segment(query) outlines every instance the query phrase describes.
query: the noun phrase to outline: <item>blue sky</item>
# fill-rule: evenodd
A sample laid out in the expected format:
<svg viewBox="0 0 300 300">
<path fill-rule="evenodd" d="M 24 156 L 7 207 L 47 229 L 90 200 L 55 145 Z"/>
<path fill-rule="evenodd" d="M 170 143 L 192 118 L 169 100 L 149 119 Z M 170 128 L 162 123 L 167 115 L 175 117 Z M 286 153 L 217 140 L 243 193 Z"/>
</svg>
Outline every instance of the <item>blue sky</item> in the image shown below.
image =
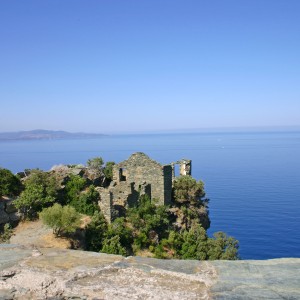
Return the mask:
<svg viewBox="0 0 300 300">
<path fill-rule="evenodd" d="M 228 0 L 196 1 L 158 0 L 45 0 L 41 1 L 0 0 L 0 102 L 1 106 L 0 131 L 29 130 L 39 128 L 57 130 L 97 132 L 146 131 L 197 128 L 260 126 L 300 126 L 300 0 Z"/>
</svg>

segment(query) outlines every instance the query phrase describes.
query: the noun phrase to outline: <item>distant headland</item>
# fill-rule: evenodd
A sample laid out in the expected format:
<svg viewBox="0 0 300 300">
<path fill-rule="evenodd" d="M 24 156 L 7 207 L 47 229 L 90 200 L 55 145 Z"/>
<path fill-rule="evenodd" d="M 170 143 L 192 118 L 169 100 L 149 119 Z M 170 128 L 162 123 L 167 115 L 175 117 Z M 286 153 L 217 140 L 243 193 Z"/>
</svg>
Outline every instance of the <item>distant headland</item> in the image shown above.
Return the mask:
<svg viewBox="0 0 300 300">
<path fill-rule="evenodd" d="M 58 131 L 46 130 L 38 129 L 36 130 L 27 131 L 11 132 L 6 132 L 0 133 L 0 141 L 22 140 L 36 140 L 57 139 L 78 139 L 95 138 L 99 138 L 107 135 L 104 134 L 88 133 L 77 132 L 79 133 L 72 133 L 64 131 Z"/>
</svg>

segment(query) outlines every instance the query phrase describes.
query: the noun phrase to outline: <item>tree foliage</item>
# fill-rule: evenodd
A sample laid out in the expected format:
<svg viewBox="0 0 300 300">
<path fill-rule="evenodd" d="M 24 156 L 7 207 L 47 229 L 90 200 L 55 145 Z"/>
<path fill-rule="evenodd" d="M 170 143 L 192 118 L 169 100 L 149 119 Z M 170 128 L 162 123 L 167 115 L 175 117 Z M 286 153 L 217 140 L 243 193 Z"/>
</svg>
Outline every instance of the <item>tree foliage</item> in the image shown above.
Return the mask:
<svg viewBox="0 0 300 300">
<path fill-rule="evenodd" d="M 182 257 L 182 258 L 187 259 L 191 259 L 204 260 L 208 259 L 208 245 L 207 243 L 208 237 L 204 228 L 200 225 L 197 225 L 192 227 L 189 231 L 185 231 L 183 234 L 183 242 L 181 251 Z"/>
<path fill-rule="evenodd" d="M 53 233 L 57 236 L 59 236 L 64 233 L 71 233 L 75 232 L 80 225 L 80 214 L 73 207 L 68 205 L 62 206 L 56 202 L 52 207 L 45 208 L 39 215 L 44 224 L 48 226 L 53 229 Z"/>
<path fill-rule="evenodd" d="M 108 229 L 105 235 L 107 239 L 111 239 L 112 237 L 117 236 L 119 237 L 119 241 L 122 246 L 126 251 L 127 255 L 132 254 L 133 233 L 132 228 L 128 225 L 130 225 L 124 217 L 122 217 L 114 220 L 108 227 Z M 120 253 L 116 253 L 114 254 L 118 254 Z"/>
<path fill-rule="evenodd" d="M 238 259 L 238 241 L 222 232 L 216 233 L 213 238 L 208 237 L 206 231 L 198 221 L 197 215 L 191 215 L 192 226 L 183 230 L 178 230 L 172 221 L 172 217 L 168 207 L 156 205 L 146 194 L 140 197 L 136 206 L 128 209 L 125 216 L 114 220 L 111 224 L 107 225 L 102 214 L 97 213 L 93 216 L 92 221 L 88 226 L 87 231 L 88 249 L 90 250 L 116 254 L 128 255 L 137 254 L 142 250 L 151 251 L 156 258 L 175 258 L 204 260 L 211 259 Z"/>
<path fill-rule="evenodd" d="M 86 249 L 89 251 L 99 251 L 101 250 L 103 246 L 103 242 L 106 236 L 108 228 L 108 225 L 102 213 L 98 211 L 95 211 L 90 223 L 87 225 L 86 230 L 85 236 L 86 238 Z"/>
<path fill-rule="evenodd" d="M 158 245 L 153 249 L 156 258 L 170 259 L 173 258 L 181 258 L 181 249 L 183 242 L 183 237 L 181 233 L 177 231 L 173 230 L 172 230 L 168 232 L 168 234 L 167 238 L 162 239 Z"/>
<path fill-rule="evenodd" d="M 20 195 L 20 196 L 15 202 L 16 208 L 20 210 L 25 218 L 32 219 L 37 217 L 37 213 L 41 211 L 45 207 L 51 205 L 56 199 L 59 188 L 55 177 L 49 173 L 38 170 L 33 170 L 27 180 L 25 182 L 25 187 L 24 191 Z"/>
<path fill-rule="evenodd" d="M 22 187 L 22 185 L 19 178 L 13 174 L 10 170 L 2 168 L 0 168 L 0 198 L 3 196 L 14 196 L 18 195 L 21 191 Z"/>
<path fill-rule="evenodd" d="M 92 184 L 87 190 L 77 195 L 70 201 L 70 205 L 74 207 L 78 212 L 88 215 L 92 216 L 95 212 L 100 210 L 99 205 L 98 207 L 99 194 L 95 189 L 95 188 Z"/>
<path fill-rule="evenodd" d="M 139 200 L 136 206 L 127 210 L 127 219 L 133 228 L 134 236 L 134 243 L 133 247 L 135 252 L 148 247 L 152 245 L 157 245 L 159 239 L 163 237 L 170 225 L 170 214 L 168 210 L 168 207 L 164 206 L 157 205 L 150 199 L 148 195 L 142 195 Z"/>
<path fill-rule="evenodd" d="M 193 178 L 190 176 L 180 176 L 174 180 L 174 183 L 173 194 L 175 202 L 182 204 L 198 205 L 201 204 L 201 200 L 205 197 L 204 184 L 202 181 L 197 181 Z"/>
<path fill-rule="evenodd" d="M 114 236 L 109 238 L 105 238 L 103 242 L 103 246 L 100 252 L 102 252 L 110 254 L 126 255 L 126 251 L 125 247 L 122 246 L 120 242 L 120 237 L 117 235 Z"/>
<path fill-rule="evenodd" d="M 94 157 L 96 158 L 92 158 L 87 161 L 87 166 L 91 169 L 97 172 L 102 173 L 103 169 L 103 166 L 104 162 L 102 158 L 100 157 Z"/>
<path fill-rule="evenodd" d="M 238 251 L 238 241 L 232 237 L 226 235 L 226 233 L 222 232 L 217 232 L 215 233 L 214 234 L 214 238 L 210 238 L 208 242 L 209 249 L 208 251 L 209 259 L 216 260 L 235 260 L 239 258 Z"/>
<path fill-rule="evenodd" d="M 108 161 L 110 162 L 107 162 L 103 170 L 103 171 L 105 178 L 109 180 L 109 181 L 113 180 L 113 167 L 115 164 L 116 163 L 112 161 Z"/>
<path fill-rule="evenodd" d="M 207 229 L 209 228 L 210 224 L 208 213 L 208 204 L 209 200 L 205 198 L 204 183 L 201 181 L 197 181 L 190 176 L 180 176 L 174 180 L 173 189 L 173 196 L 175 204 L 175 207 L 180 208 L 176 211 L 177 219 L 180 220 L 184 229 L 190 229 L 193 224 L 198 224 Z"/>
<path fill-rule="evenodd" d="M 64 192 L 65 194 L 66 204 L 69 204 L 76 201 L 79 197 L 81 192 L 86 187 L 87 183 L 86 179 L 81 177 L 77 175 L 71 175 L 69 179 L 66 184 Z"/>
</svg>

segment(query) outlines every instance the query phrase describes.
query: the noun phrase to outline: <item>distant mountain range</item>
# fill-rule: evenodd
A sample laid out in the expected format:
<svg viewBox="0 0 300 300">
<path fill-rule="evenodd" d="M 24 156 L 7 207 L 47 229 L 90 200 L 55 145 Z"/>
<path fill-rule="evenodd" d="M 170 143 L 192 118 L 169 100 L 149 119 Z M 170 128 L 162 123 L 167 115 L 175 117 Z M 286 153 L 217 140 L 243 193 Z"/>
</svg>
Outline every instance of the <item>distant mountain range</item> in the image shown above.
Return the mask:
<svg viewBox="0 0 300 300">
<path fill-rule="evenodd" d="M 39 130 L 33 130 L 29 131 L 9 132 L 0 133 L 0 141 L 17 140 L 34 140 L 55 139 L 78 139 L 95 138 L 99 138 L 105 136 L 104 134 L 84 133 L 72 133 L 64 131 Z"/>
</svg>

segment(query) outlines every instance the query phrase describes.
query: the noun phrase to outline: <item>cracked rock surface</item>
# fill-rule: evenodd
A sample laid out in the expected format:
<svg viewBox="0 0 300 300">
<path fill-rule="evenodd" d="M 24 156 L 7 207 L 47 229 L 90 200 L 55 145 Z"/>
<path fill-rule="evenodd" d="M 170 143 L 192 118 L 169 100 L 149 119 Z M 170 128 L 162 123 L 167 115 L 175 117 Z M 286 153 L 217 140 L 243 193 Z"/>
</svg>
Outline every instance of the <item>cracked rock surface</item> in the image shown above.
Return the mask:
<svg viewBox="0 0 300 300">
<path fill-rule="evenodd" d="M 74 299 L 98 300 L 103 299 L 240 299 L 300 299 L 300 259 L 281 259 L 265 261 L 217 261 L 213 262 L 184 260 L 161 260 L 149 258 L 133 257 L 125 258 L 117 255 L 52 248 L 34 248 L 29 246 L 7 245 L 0 245 L 0 300 L 17 299 L 49 299 L 53 300 Z"/>
</svg>

